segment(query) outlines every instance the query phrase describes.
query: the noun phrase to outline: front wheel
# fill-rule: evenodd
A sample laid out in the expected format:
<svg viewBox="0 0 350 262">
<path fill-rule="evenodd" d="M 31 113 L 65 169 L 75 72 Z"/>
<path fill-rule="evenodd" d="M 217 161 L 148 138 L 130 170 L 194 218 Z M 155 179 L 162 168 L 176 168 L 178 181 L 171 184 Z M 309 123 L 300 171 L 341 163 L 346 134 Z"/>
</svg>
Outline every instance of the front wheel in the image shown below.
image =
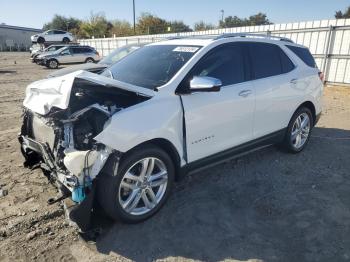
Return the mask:
<svg viewBox="0 0 350 262">
<path fill-rule="evenodd" d="M 51 69 L 55 69 L 58 68 L 58 61 L 54 59 L 52 59 L 47 62 L 47 67 Z"/>
<path fill-rule="evenodd" d="M 283 143 L 283 147 L 292 153 L 298 153 L 302 151 L 306 146 L 309 140 L 313 126 L 314 120 L 311 111 L 305 107 L 300 107 L 294 114 L 288 126 L 286 134 Z"/>
<path fill-rule="evenodd" d="M 147 146 L 131 152 L 127 154 L 121 162 L 116 175 L 114 170 L 108 170 L 108 174 L 102 174 L 98 181 L 98 201 L 108 215 L 115 220 L 121 220 L 127 223 L 138 223 L 154 215 L 162 206 L 166 201 L 170 193 L 173 186 L 175 171 L 173 163 L 171 159 L 166 152 L 159 148 L 154 146 Z M 112 169 L 116 165 L 111 165 Z"/>
</svg>

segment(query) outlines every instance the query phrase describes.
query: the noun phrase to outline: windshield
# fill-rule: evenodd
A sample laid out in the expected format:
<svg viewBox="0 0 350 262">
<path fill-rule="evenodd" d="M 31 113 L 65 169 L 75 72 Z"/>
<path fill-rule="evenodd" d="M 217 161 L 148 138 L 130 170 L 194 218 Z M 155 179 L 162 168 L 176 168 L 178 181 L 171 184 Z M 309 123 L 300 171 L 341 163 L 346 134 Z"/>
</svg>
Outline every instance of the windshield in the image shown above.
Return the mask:
<svg viewBox="0 0 350 262">
<path fill-rule="evenodd" d="M 101 75 L 112 76 L 114 79 L 134 85 L 144 87 L 150 89 L 154 89 L 167 83 L 182 67 L 200 48 L 199 46 L 189 46 L 167 45 L 152 45 L 150 46 L 146 46 L 132 53 L 110 67 Z"/>
<path fill-rule="evenodd" d="M 112 65 L 113 64 L 120 60 L 127 55 L 135 51 L 141 47 L 141 46 L 134 45 L 132 46 L 125 46 L 117 49 L 112 52 L 100 61 L 99 63 L 102 64 Z"/>
</svg>

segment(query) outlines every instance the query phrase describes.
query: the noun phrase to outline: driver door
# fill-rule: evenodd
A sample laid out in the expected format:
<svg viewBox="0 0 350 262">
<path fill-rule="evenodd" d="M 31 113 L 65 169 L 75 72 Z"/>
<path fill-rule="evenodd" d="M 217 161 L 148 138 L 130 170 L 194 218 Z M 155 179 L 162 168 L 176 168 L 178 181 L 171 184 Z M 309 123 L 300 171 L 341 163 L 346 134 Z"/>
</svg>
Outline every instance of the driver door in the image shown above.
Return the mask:
<svg viewBox="0 0 350 262">
<path fill-rule="evenodd" d="M 198 62 L 181 84 L 181 88 L 185 85 L 189 85 L 189 81 L 195 76 L 206 76 L 220 79 L 223 84 L 219 92 L 198 92 L 182 95 L 185 118 L 188 162 L 192 162 L 200 159 L 226 150 L 249 141 L 253 138 L 253 119 L 255 100 L 255 95 L 254 88 L 249 79 L 247 72 L 245 49 L 242 43 L 236 42 L 220 45 L 212 50 Z"/>
</svg>

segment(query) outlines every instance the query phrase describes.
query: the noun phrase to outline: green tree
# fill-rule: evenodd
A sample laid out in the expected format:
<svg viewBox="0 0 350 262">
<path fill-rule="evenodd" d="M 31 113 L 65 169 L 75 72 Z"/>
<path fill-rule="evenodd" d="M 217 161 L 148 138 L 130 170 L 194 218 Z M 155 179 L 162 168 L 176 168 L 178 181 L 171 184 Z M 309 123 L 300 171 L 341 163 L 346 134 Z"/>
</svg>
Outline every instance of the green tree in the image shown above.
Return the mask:
<svg viewBox="0 0 350 262">
<path fill-rule="evenodd" d="M 83 37 L 89 38 L 93 37 L 100 38 L 104 37 L 108 37 L 110 36 L 110 32 L 113 27 L 112 23 L 108 21 L 103 13 L 91 13 L 90 18 L 86 20 L 81 23 L 79 34 Z"/>
<path fill-rule="evenodd" d="M 119 36 L 128 36 L 133 35 L 133 28 L 130 23 L 124 20 L 115 20 L 113 21 L 112 22 L 112 26 L 110 34 L 113 36 L 114 35 L 118 37 Z"/>
<path fill-rule="evenodd" d="M 200 21 L 196 23 L 195 22 L 194 29 L 195 31 L 199 31 L 208 30 L 215 29 L 215 26 L 214 25 L 209 23 L 205 23 L 204 21 Z"/>
<path fill-rule="evenodd" d="M 176 21 L 176 20 L 168 23 L 168 27 L 170 30 L 170 32 L 189 32 L 193 31 L 189 26 L 182 21 Z"/>
<path fill-rule="evenodd" d="M 136 27 L 138 35 L 139 34 L 155 34 L 166 33 L 168 28 L 168 22 L 165 20 L 149 13 L 142 13 L 140 17 L 138 19 Z"/>
<path fill-rule="evenodd" d="M 335 18 L 339 19 L 344 18 L 350 18 L 350 6 L 345 10 L 344 14 L 343 12 L 339 10 L 340 11 L 336 11 L 335 16 Z"/>
<path fill-rule="evenodd" d="M 68 31 L 73 32 L 79 31 L 80 25 L 82 21 L 78 19 L 71 17 L 68 18 L 64 16 L 58 15 L 56 14 L 51 21 L 45 24 L 44 23 L 43 30 L 48 30 L 55 29 Z"/>
<path fill-rule="evenodd" d="M 236 27 L 245 26 L 247 23 L 247 21 L 236 16 L 229 16 L 225 18 L 224 19 L 224 20 L 219 22 L 220 29 L 221 28 L 225 28 Z"/>
<path fill-rule="evenodd" d="M 258 14 L 253 15 L 248 18 L 240 18 L 236 16 L 229 16 L 224 19 L 224 21 L 220 21 L 219 23 L 219 27 L 222 28 L 236 27 L 247 26 L 263 25 L 267 25 L 272 24 L 267 17 L 267 15 L 263 13 L 259 12 Z"/>
<path fill-rule="evenodd" d="M 267 15 L 263 13 L 259 12 L 258 14 L 250 16 L 248 20 L 248 25 L 254 26 L 257 25 L 268 25 L 272 24 L 267 17 Z"/>
</svg>

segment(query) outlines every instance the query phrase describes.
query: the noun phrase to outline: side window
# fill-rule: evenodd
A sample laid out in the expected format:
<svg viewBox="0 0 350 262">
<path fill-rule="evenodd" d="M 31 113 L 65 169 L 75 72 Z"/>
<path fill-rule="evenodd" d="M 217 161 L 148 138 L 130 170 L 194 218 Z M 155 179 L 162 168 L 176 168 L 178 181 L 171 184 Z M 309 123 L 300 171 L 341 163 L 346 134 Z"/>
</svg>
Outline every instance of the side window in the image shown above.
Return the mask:
<svg viewBox="0 0 350 262">
<path fill-rule="evenodd" d="M 73 52 L 73 54 L 77 54 L 82 53 L 82 49 L 81 51 L 82 48 L 72 48 Z"/>
<path fill-rule="evenodd" d="M 69 48 L 65 49 L 61 52 L 61 55 L 67 55 L 71 54 L 71 52 Z"/>
<path fill-rule="evenodd" d="M 316 63 L 313 57 L 310 52 L 307 48 L 305 48 L 294 46 L 286 45 L 287 49 L 288 48 L 294 53 L 306 64 L 311 67 L 316 68 Z"/>
<path fill-rule="evenodd" d="M 253 71 L 253 79 L 258 79 L 278 75 L 283 73 L 281 62 L 279 47 L 273 44 L 265 43 L 260 43 L 256 42 L 254 43 L 249 43 L 249 49 L 251 60 L 252 67 Z"/>
<path fill-rule="evenodd" d="M 93 52 L 92 49 L 88 48 L 83 48 L 83 53 L 92 53 Z"/>
<path fill-rule="evenodd" d="M 295 67 L 291 60 L 290 59 L 284 52 L 282 49 L 278 48 L 280 52 L 280 56 L 282 68 L 282 72 L 285 73 L 287 73 L 293 70 Z"/>
<path fill-rule="evenodd" d="M 232 43 L 228 44 L 225 44 L 218 47 L 211 51 L 195 65 L 191 72 L 188 80 L 190 80 L 195 76 L 204 76 L 213 77 L 221 80 L 224 86 L 230 85 L 246 81 L 245 80 L 245 72 L 243 54 L 243 49 L 241 43 Z"/>
</svg>

